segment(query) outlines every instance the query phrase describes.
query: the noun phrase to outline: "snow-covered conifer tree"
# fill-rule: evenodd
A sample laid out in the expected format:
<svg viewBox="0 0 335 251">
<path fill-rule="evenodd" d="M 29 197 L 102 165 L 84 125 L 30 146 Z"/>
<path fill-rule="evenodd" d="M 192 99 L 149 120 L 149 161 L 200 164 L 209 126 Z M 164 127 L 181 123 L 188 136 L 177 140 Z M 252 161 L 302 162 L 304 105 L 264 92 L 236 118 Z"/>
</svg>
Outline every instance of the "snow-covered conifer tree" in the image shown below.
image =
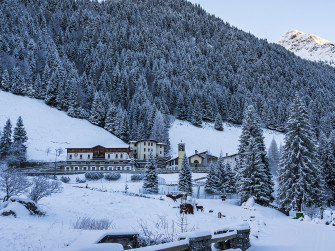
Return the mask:
<svg viewBox="0 0 335 251">
<path fill-rule="evenodd" d="M 207 176 L 207 181 L 206 179 L 205 187 L 204 187 L 206 192 L 212 194 L 217 192 L 218 191 L 219 179 L 218 172 L 218 168 L 217 163 L 215 163 L 211 162 L 209 166 L 210 170 L 210 171 Z"/>
<path fill-rule="evenodd" d="M 154 121 L 150 138 L 159 142 L 166 143 L 166 138 L 165 131 L 166 133 L 164 120 L 163 116 L 160 111 L 157 110 L 156 113 Z"/>
<path fill-rule="evenodd" d="M 269 164 L 270 170 L 273 176 L 278 176 L 278 168 L 280 156 L 280 154 L 278 149 L 277 144 L 274 138 L 273 138 L 269 147 L 267 155 L 269 162 Z"/>
<path fill-rule="evenodd" d="M 15 161 L 16 163 L 20 163 L 26 160 L 26 154 L 27 148 L 25 144 L 26 143 L 28 139 L 26 131 L 24 127 L 22 119 L 20 115 L 17 121 L 16 126 L 14 129 L 13 138 L 13 142 L 12 146 L 11 153 L 16 160 Z"/>
<path fill-rule="evenodd" d="M 214 128 L 219 131 L 223 131 L 223 125 L 222 118 L 220 114 L 221 113 L 217 113 L 217 115 L 215 119 Z"/>
<path fill-rule="evenodd" d="M 179 173 L 179 178 L 178 187 L 180 191 L 182 191 L 192 194 L 192 175 L 189 162 L 187 157 L 185 153 L 182 159 L 181 168 L 181 169 Z"/>
<path fill-rule="evenodd" d="M 311 126 L 309 114 L 299 94 L 296 94 L 290 108 L 288 121 L 286 126 L 285 143 L 280 160 L 279 171 L 279 186 L 278 197 L 281 207 L 286 210 L 300 210 L 305 206 L 319 206 L 322 204 L 324 195 L 323 192 L 323 182 L 320 170 L 320 164 L 316 148 L 317 144 L 313 129 Z"/>
<path fill-rule="evenodd" d="M 3 159 L 4 159 L 9 155 L 11 146 L 12 144 L 12 125 L 10 119 L 8 119 L 2 131 L 1 137 L 0 140 L 0 158 Z"/>
<path fill-rule="evenodd" d="M 97 92 L 96 91 L 94 98 L 94 100 L 92 104 L 90 117 L 89 120 L 91 123 L 96 125 L 101 126 L 104 124 L 105 112 L 104 105 L 103 107 L 102 99 L 99 93 Z"/>
<path fill-rule="evenodd" d="M 272 177 L 270 171 L 265 149 L 263 133 L 260 124 L 259 118 L 256 113 L 253 106 L 249 106 L 245 109 L 242 127 L 242 133 L 240 137 L 239 154 L 237 182 L 237 190 L 241 196 L 241 202 L 245 202 L 249 197 L 253 196 L 256 202 L 262 205 L 269 205 L 274 199 L 272 195 L 273 189 Z"/>
<path fill-rule="evenodd" d="M 153 154 L 152 151 L 150 151 L 145 168 L 145 175 L 144 179 L 143 188 L 147 191 L 151 193 L 158 193 L 159 189 L 158 188 L 158 178 L 157 167 L 155 159 Z"/>
<path fill-rule="evenodd" d="M 318 153 L 319 155 L 321 168 L 322 172 L 321 172 L 325 182 L 325 196 L 328 203 L 328 204 L 332 203 L 332 205 L 335 201 L 335 159 L 332 141 L 331 139 L 335 136 L 333 130 L 330 134 L 330 138 L 328 140 L 325 134 L 321 131 L 319 136 Z"/>
</svg>

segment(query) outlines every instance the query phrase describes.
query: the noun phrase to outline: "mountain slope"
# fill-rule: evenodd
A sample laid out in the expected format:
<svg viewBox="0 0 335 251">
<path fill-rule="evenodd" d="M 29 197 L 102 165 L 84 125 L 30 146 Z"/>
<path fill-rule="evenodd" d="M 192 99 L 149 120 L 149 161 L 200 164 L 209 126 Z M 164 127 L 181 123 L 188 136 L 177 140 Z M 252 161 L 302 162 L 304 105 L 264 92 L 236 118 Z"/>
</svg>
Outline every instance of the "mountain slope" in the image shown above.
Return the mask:
<svg viewBox="0 0 335 251">
<path fill-rule="evenodd" d="M 0 70 L 1 86 L 3 90 L 44 100 L 49 105 L 68 112 L 71 116 L 88 119 L 91 123 L 105 128 L 125 141 L 145 138 L 150 136 L 156 109 L 165 114 L 176 115 L 178 119 L 190 121 L 195 124 L 202 120 L 212 122 L 220 114 L 223 120 L 236 124 L 241 124 L 243 115 L 243 108 L 248 104 L 253 104 L 267 128 L 283 131 L 292 97 L 296 91 L 300 92 L 311 111 L 313 125 L 320 130 L 320 121 L 331 126 L 335 125 L 328 118 L 335 108 L 335 68 L 301 59 L 277 44 L 273 44 L 233 27 L 185 0 L 131 0 L 98 2 L 94 1 L 52 0 L 2 0 L 0 4 Z M 116 121 L 116 126 L 110 126 L 110 121 Z"/>
<path fill-rule="evenodd" d="M 335 66 L 335 45 L 331 42 L 312 34 L 304 33 L 296 30 L 292 30 L 285 33 L 278 42 L 279 45 L 281 45 L 298 56 L 302 58 L 314 61 L 321 61 L 326 63 L 332 66 Z"/>
<path fill-rule="evenodd" d="M 28 148 L 27 153 L 29 160 L 36 160 L 55 161 L 55 149 L 61 147 L 65 152 L 58 158 L 63 161 L 66 156 L 65 148 L 70 147 L 91 147 L 99 144 L 106 147 L 111 146 L 122 146 L 129 147 L 124 142 L 100 127 L 94 126 L 85 120 L 68 117 L 65 113 L 54 108 L 49 107 L 40 101 L 26 97 L 19 96 L 0 91 L 0 129 L 1 131 L 7 119 L 10 118 L 14 128 L 18 116 L 22 116 L 23 122 L 29 138 L 27 144 Z M 51 153 L 47 156 L 46 151 L 47 147 L 51 149 Z"/>
<path fill-rule="evenodd" d="M 187 155 L 189 156 L 195 153 L 195 149 L 199 152 L 208 151 L 218 157 L 222 151 L 223 156 L 227 154 L 229 155 L 236 154 L 238 151 L 239 140 L 242 130 L 240 126 L 234 126 L 224 122 L 224 131 L 218 131 L 214 129 L 214 125 L 211 123 L 204 123 L 202 128 L 194 126 L 191 123 L 179 120 L 175 120 L 171 127 L 170 132 L 171 153 L 176 157 L 178 149 L 177 146 L 181 141 L 185 143 L 185 150 Z M 264 141 L 267 149 L 269 147 L 272 140 L 274 138 L 279 146 L 284 144 L 284 134 L 265 129 L 264 132 Z"/>
</svg>

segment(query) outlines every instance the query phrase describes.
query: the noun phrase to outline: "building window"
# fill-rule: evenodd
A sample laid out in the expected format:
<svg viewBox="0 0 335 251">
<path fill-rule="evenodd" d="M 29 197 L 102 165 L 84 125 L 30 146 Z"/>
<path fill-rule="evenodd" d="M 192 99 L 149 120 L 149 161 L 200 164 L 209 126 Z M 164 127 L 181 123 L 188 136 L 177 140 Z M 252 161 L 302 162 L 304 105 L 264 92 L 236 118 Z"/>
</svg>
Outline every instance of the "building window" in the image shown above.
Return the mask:
<svg viewBox="0 0 335 251">
<path fill-rule="evenodd" d="M 144 153 L 144 159 L 146 159 L 146 155 Z"/>
<path fill-rule="evenodd" d="M 120 156 L 121 160 L 123 158 L 123 154 L 121 154 Z"/>
<path fill-rule="evenodd" d="M 82 154 L 80 154 L 80 159 L 82 159 Z"/>
<path fill-rule="evenodd" d="M 118 154 L 117 155 L 116 153 L 115 158 L 118 158 Z"/>
<path fill-rule="evenodd" d="M 72 159 L 72 155 L 70 153 L 69 158 L 70 159 Z"/>
<path fill-rule="evenodd" d="M 144 145 L 146 145 L 146 142 L 144 142 Z"/>
<path fill-rule="evenodd" d="M 153 146 L 153 143 L 151 143 L 151 146 Z"/>
<path fill-rule="evenodd" d="M 88 159 L 90 159 L 90 154 L 88 154 Z"/>
<path fill-rule="evenodd" d="M 146 148 L 144 148 L 144 153 L 146 150 Z"/>
<path fill-rule="evenodd" d="M 108 154 L 108 159 L 110 159 L 110 154 Z"/>
<path fill-rule="evenodd" d="M 162 151 L 160 151 L 160 154 L 162 154 Z"/>
</svg>

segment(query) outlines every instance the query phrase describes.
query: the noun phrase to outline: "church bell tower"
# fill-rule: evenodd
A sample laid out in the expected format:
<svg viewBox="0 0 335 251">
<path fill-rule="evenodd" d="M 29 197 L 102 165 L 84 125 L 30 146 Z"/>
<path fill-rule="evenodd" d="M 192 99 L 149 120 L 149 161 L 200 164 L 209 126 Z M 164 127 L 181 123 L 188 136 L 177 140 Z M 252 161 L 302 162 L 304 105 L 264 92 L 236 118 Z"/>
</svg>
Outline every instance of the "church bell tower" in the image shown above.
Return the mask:
<svg viewBox="0 0 335 251">
<path fill-rule="evenodd" d="M 178 144 L 178 168 L 180 171 L 183 155 L 184 157 L 185 151 L 185 143 L 182 143 L 182 142 Z"/>
</svg>

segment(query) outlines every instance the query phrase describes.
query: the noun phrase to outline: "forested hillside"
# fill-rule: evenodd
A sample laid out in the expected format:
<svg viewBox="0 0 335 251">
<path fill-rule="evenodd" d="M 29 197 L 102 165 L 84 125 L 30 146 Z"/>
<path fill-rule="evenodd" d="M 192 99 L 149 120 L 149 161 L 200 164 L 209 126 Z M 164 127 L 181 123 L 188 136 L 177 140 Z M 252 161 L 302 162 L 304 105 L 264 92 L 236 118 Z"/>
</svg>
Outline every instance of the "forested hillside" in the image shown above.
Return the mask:
<svg viewBox="0 0 335 251">
<path fill-rule="evenodd" d="M 177 118 L 189 121 L 196 125 L 200 125 L 202 120 L 213 121 L 220 114 L 223 120 L 234 123 L 241 123 L 243 111 L 246 104 L 252 104 L 260 115 L 266 127 L 282 131 L 287 118 L 288 108 L 295 91 L 299 90 L 311 112 L 314 125 L 319 127 L 320 121 L 324 131 L 329 132 L 335 125 L 332 112 L 335 107 L 335 69 L 329 66 L 311 62 L 299 58 L 279 45 L 268 43 L 238 29 L 207 13 L 199 7 L 183 0 L 131 0 L 98 2 L 86 0 L 1 0 L 0 5 L 0 76 L 2 89 L 17 94 L 43 99 L 49 105 L 68 112 L 70 116 L 87 119 L 92 123 L 105 128 L 124 140 L 134 140 L 150 136 L 156 111 L 177 116 Z"/>
</svg>

